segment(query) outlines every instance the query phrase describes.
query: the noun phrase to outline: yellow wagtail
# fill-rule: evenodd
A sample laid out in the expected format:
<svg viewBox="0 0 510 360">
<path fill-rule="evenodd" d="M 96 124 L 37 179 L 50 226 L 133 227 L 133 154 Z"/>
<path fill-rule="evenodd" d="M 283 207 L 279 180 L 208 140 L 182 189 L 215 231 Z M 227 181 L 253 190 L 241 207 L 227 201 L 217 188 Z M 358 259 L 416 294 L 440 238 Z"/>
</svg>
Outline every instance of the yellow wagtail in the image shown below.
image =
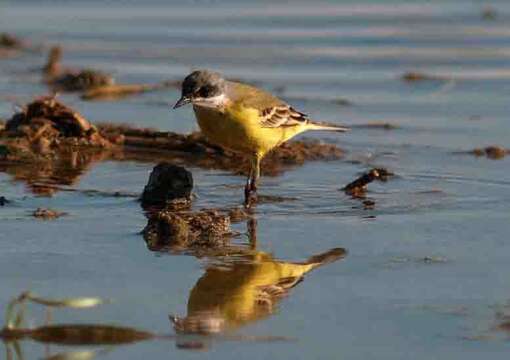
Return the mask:
<svg viewBox="0 0 510 360">
<path fill-rule="evenodd" d="M 310 130 L 324 130 L 344 132 L 349 129 L 339 126 L 323 125 L 310 120 L 307 115 L 296 110 L 282 100 L 265 91 L 246 84 L 226 80 L 218 73 L 205 70 L 193 71 L 182 83 L 182 95 L 175 105 L 173 109 L 192 103 L 199 126 L 204 135 L 212 142 L 230 150 L 248 155 L 251 160 L 251 166 L 245 189 L 245 205 L 249 206 L 256 194 L 257 182 L 260 175 L 260 163 L 263 157 L 271 150 L 300 133 Z"/>
</svg>

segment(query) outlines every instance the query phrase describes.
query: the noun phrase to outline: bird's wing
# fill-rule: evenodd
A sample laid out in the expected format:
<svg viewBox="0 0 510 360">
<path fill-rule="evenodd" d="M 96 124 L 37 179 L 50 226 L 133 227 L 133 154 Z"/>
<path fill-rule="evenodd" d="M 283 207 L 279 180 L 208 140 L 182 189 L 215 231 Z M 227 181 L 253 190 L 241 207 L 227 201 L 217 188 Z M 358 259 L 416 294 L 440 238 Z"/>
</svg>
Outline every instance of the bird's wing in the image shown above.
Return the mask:
<svg viewBox="0 0 510 360">
<path fill-rule="evenodd" d="M 241 104 L 245 107 L 255 109 L 259 112 L 260 124 L 263 127 L 272 128 L 296 126 L 308 123 L 309 119 L 307 115 L 296 110 L 282 100 L 265 91 L 249 85 L 235 82 L 228 82 L 229 96 L 234 102 Z"/>
<path fill-rule="evenodd" d="M 280 106 L 275 106 L 266 108 L 260 111 L 260 123 L 262 127 L 268 127 L 272 128 L 283 127 L 287 127 L 299 125 L 308 123 L 309 120 L 306 114 L 297 111 L 288 105 L 284 105 Z"/>
</svg>

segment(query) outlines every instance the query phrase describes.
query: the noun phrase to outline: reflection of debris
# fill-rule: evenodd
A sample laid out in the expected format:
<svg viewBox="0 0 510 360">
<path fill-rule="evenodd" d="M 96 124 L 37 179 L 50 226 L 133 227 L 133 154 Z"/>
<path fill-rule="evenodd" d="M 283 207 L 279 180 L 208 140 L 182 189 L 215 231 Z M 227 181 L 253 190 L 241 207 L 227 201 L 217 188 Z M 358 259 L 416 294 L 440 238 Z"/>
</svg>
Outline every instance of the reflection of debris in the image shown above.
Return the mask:
<svg viewBox="0 0 510 360">
<path fill-rule="evenodd" d="M 191 172 L 182 167 L 168 163 L 159 163 L 152 171 L 149 178 L 148 183 L 145 187 L 141 198 L 142 204 L 146 205 L 153 204 L 160 204 L 164 205 L 168 201 L 180 198 L 190 200 L 192 188 L 193 188 L 193 178 Z"/>
<path fill-rule="evenodd" d="M 366 191 L 367 185 L 375 180 L 383 181 L 383 182 L 387 181 L 389 177 L 395 175 L 384 168 L 375 168 L 364 174 L 354 181 L 345 186 L 342 190 L 344 190 L 346 194 L 350 195 L 354 197 L 363 197 Z"/>
<path fill-rule="evenodd" d="M 32 214 L 34 217 L 46 220 L 55 219 L 67 214 L 67 213 L 54 210 L 46 208 L 37 208 Z"/>
<path fill-rule="evenodd" d="M 469 152 L 478 157 L 485 156 L 490 159 L 501 159 L 505 157 L 510 151 L 510 150 L 504 148 L 504 147 L 496 145 L 492 145 L 494 146 L 490 146 L 483 148 L 476 148 Z"/>
<path fill-rule="evenodd" d="M 148 92 L 169 88 L 177 87 L 180 83 L 173 81 L 165 81 L 160 83 L 154 84 L 106 84 L 92 88 L 84 93 L 81 98 L 85 100 L 114 100 L 133 95 Z"/>
<path fill-rule="evenodd" d="M 228 215 L 232 223 L 236 223 L 239 222 L 244 221 L 250 218 L 251 216 L 246 210 L 244 207 L 236 207 L 229 210 Z"/>
<path fill-rule="evenodd" d="M 447 78 L 440 76 L 417 72 L 408 72 L 404 74 L 401 77 L 403 81 L 409 82 L 430 81 L 443 81 L 448 80 Z"/>
<path fill-rule="evenodd" d="M 235 234 L 230 227 L 231 221 L 228 215 L 217 210 L 202 210 L 194 212 L 180 211 L 174 211 L 166 209 L 150 215 L 147 225 L 143 231 L 144 238 L 151 250 L 161 250 L 166 249 L 179 250 L 197 248 L 220 248 L 226 246 L 230 242 L 230 238 Z"/>
</svg>

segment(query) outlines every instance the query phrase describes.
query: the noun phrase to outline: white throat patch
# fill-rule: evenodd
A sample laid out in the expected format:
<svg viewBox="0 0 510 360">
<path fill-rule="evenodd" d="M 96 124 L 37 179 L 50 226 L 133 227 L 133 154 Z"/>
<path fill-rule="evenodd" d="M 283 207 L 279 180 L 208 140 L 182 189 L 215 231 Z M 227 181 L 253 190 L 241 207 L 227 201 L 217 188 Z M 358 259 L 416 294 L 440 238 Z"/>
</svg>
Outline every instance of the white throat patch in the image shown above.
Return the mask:
<svg viewBox="0 0 510 360">
<path fill-rule="evenodd" d="M 204 98 L 196 99 L 193 100 L 193 104 L 194 106 L 210 108 L 223 108 L 227 101 L 227 98 L 225 94 L 221 94 L 216 96 L 208 98 Z"/>
</svg>

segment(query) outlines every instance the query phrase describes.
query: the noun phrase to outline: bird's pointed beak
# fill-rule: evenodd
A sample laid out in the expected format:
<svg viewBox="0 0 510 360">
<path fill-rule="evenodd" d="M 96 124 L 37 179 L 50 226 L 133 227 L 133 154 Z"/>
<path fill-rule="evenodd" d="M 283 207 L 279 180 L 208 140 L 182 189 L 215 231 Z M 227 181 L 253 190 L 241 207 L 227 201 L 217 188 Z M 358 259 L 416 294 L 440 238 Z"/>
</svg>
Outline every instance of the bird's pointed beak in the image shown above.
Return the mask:
<svg viewBox="0 0 510 360">
<path fill-rule="evenodd" d="M 173 109 L 176 109 L 183 106 L 188 104 L 191 103 L 191 99 L 190 98 L 186 96 L 182 96 L 176 103 L 173 107 Z"/>
</svg>

